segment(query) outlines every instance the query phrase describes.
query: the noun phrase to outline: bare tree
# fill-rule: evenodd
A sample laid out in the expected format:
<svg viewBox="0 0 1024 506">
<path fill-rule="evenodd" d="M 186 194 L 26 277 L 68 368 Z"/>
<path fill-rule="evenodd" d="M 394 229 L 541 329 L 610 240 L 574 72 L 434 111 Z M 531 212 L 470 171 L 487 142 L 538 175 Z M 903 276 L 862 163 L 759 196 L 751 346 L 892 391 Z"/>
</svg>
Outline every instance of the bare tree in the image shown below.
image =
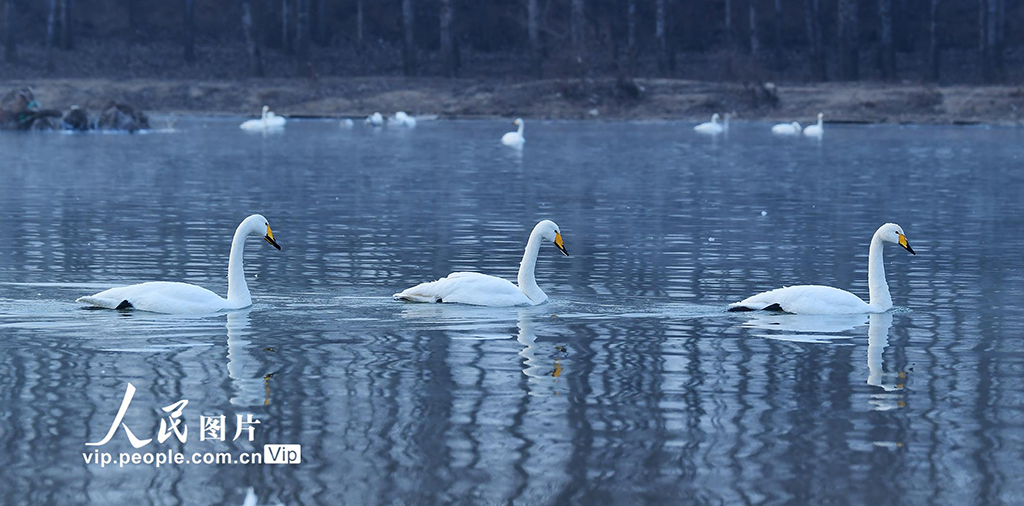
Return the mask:
<svg viewBox="0 0 1024 506">
<path fill-rule="evenodd" d="M 413 0 L 402 0 L 402 13 L 404 40 L 403 51 L 403 71 L 406 76 L 413 76 L 416 72 L 416 50 L 414 38 L 414 4 Z"/>
<path fill-rule="evenodd" d="M 823 47 L 821 21 L 819 6 L 819 0 L 804 0 L 805 19 L 807 35 L 810 48 L 810 63 L 812 76 L 815 80 L 822 81 L 827 80 L 827 70 Z"/>
<path fill-rule="evenodd" d="M 263 77 L 264 73 L 262 63 L 259 44 L 256 38 L 253 22 L 250 0 L 241 0 L 243 32 L 245 36 L 247 49 L 250 61 L 250 65 L 252 72 L 255 77 Z"/>
<path fill-rule="evenodd" d="M 53 51 L 56 36 L 55 29 L 57 10 L 57 0 L 48 0 L 47 5 L 46 39 L 45 41 L 47 53 L 47 70 L 52 73 L 55 69 L 55 65 Z"/>
<path fill-rule="evenodd" d="M 732 78 L 734 74 L 733 69 L 733 56 L 734 44 L 732 18 L 732 0 L 725 0 L 725 32 L 726 68 L 725 72 L 727 78 Z"/>
<path fill-rule="evenodd" d="M 668 59 L 667 32 L 667 26 L 666 19 L 667 17 L 666 0 L 656 0 L 656 22 L 655 31 L 658 48 L 657 55 L 657 60 L 659 72 L 663 75 L 667 74 L 669 70 Z"/>
<path fill-rule="evenodd" d="M 776 69 L 781 69 L 785 67 L 784 56 L 783 25 L 783 17 L 782 0 L 774 0 L 774 61 Z"/>
<path fill-rule="evenodd" d="M 930 0 L 929 11 L 929 25 L 928 66 L 925 79 L 935 82 L 939 81 L 940 69 L 940 55 L 937 28 L 938 21 L 937 14 L 938 0 Z"/>
<path fill-rule="evenodd" d="M 281 5 L 281 34 L 282 44 L 283 48 L 287 54 L 292 54 L 294 50 L 293 40 L 291 35 L 292 31 L 291 29 L 293 13 L 292 15 L 291 2 L 294 0 L 282 0 Z"/>
<path fill-rule="evenodd" d="M 538 79 L 542 77 L 541 48 L 540 42 L 539 11 L 538 0 L 528 0 L 527 5 L 527 21 L 529 45 L 530 64 L 532 73 Z"/>
<path fill-rule="evenodd" d="M 74 8 L 74 0 L 61 0 L 61 22 L 60 45 L 62 49 L 68 50 L 73 49 L 74 43 L 73 32 Z"/>
<path fill-rule="evenodd" d="M 16 20 L 15 0 L 5 0 L 5 61 L 12 62 L 16 60 L 16 38 L 15 34 Z"/>
<path fill-rule="evenodd" d="M 995 82 L 1002 79 L 1002 51 L 999 38 L 999 28 L 1001 24 L 999 0 L 980 0 L 985 3 L 984 27 L 984 43 L 982 59 L 983 76 L 986 82 Z"/>
<path fill-rule="evenodd" d="M 627 51 L 628 73 L 630 77 L 635 77 L 637 69 L 636 22 L 636 0 L 627 0 Z"/>
<path fill-rule="evenodd" d="M 184 0 L 184 29 L 183 33 L 184 59 L 187 62 L 193 62 L 195 59 L 194 46 L 194 4 L 195 0 Z M 63 0 L 67 2 L 70 0 Z"/>
<path fill-rule="evenodd" d="M 582 54 L 583 50 L 585 27 L 585 23 L 584 0 L 571 0 L 570 27 L 570 37 L 573 48 L 578 56 Z"/>
<path fill-rule="evenodd" d="M 316 0 L 317 14 L 314 20 L 315 24 L 314 29 L 315 37 L 318 44 L 325 45 L 329 44 L 328 27 L 328 0 Z"/>
<path fill-rule="evenodd" d="M 362 74 L 366 74 L 367 70 L 365 48 L 364 19 L 363 0 L 356 0 L 356 20 L 357 48 L 359 57 L 360 71 Z"/>
<path fill-rule="evenodd" d="M 440 7 L 440 48 L 443 71 L 445 77 L 456 77 L 456 65 L 453 38 L 453 26 L 454 14 L 452 4 L 453 0 L 441 0 Z"/>
<path fill-rule="evenodd" d="M 856 0 L 839 0 L 838 9 L 839 27 L 838 31 L 839 45 L 839 67 L 840 77 L 845 80 L 858 80 L 859 74 L 858 28 L 857 5 Z"/>
<path fill-rule="evenodd" d="M 895 67 L 895 48 L 894 48 L 892 27 L 893 23 L 892 0 L 879 0 L 879 19 L 880 23 L 878 63 L 882 78 L 889 80 L 894 79 L 896 74 Z"/>
<path fill-rule="evenodd" d="M 756 57 L 760 51 L 760 41 L 758 28 L 757 11 L 757 0 L 748 0 L 749 26 L 750 48 L 751 54 Z"/>
<path fill-rule="evenodd" d="M 297 58 L 300 66 L 310 63 L 310 25 L 309 21 L 310 5 L 309 0 L 296 0 L 296 7 L 295 46 Z"/>
</svg>

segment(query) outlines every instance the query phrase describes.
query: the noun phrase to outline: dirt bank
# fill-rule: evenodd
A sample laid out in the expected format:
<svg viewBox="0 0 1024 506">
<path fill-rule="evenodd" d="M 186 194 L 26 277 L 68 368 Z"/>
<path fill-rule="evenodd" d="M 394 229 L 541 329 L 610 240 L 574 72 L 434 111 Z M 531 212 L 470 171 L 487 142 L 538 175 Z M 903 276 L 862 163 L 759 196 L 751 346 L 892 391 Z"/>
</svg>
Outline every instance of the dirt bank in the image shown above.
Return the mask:
<svg viewBox="0 0 1024 506">
<path fill-rule="evenodd" d="M 1013 86 L 926 86 L 914 84 L 856 83 L 780 84 L 773 90 L 771 85 L 663 79 L 638 79 L 631 83 L 607 79 L 520 81 L 383 77 L 379 78 L 270 79 L 209 81 L 162 79 L 107 80 L 103 79 L 45 79 L 0 81 L 0 93 L 31 85 L 39 101 L 46 107 L 65 108 L 73 104 L 99 111 L 110 99 L 132 104 L 151 113 L 255 115 L 265 103 L 283 115 L 319 117 L 363 117 L 377 110 L 386 113 L 401 110 L 416 114 L 435 114 L 449 118 L 512 117 L 575 119 L 704 119 L 712 112 L 732 111 L 746 120 L 811 120 L 821 110 L 830 122 L 907 123 L 935 124 L 978 123 L 1018 125 L 1024 123 L 1024 88 Z"/>
</svg>

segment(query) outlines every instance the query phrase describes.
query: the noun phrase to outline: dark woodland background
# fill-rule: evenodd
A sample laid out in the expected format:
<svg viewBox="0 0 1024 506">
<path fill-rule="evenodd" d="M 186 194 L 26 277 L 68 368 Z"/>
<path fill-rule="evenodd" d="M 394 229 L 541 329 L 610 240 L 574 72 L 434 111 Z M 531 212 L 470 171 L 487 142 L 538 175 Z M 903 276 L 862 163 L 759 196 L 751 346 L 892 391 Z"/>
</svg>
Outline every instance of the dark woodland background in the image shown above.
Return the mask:
<svg viewBox="0 0 1024 506">
<path fill-rule="evenodd" d="M 518 79 L 576 77 L 665 77 L 708 80 L 848 81 L 869 80 L 958 83 L 1021 82 L 1023 2 L 1009 0 L 2 0 L 3 78 L 68 77 L 137 78 L 208 78 L 394 75 Z"/>
</svg>

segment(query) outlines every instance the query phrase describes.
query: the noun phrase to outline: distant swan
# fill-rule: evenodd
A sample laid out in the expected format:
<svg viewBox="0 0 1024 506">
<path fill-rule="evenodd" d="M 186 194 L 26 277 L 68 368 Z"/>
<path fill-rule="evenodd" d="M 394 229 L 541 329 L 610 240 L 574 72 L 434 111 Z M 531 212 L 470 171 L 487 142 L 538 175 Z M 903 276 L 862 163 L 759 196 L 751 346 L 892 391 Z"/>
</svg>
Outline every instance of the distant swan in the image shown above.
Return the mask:
<svg viewBox="0 0 1024 506">
<path fill-rule="evenodd" d="M 879 228 L 872 237 L 869 250 L 868 275 L 870 302 L 866 303 L 861 299 L 852 293 L 832 287 L 812 285 L 793 286 L 776 289 L 753 296 L 729 306 L 729 311 L 743 311 L 768 309 L 800 314 L 835 314 L 880 313 L 889 310 L 893 305 L 888 286 L 886 282 L 883 261 L 883 243 L 897 243 L 912 254 L 916 254 L 909 245 L 901 227 L 895 224 L 887 223 Z"/>
<path fill-rule="evenodd" d="M 97 307 L 111 309 L 133 309 L 162 313 L 211 313 L 223 310 L 239 309 L 252 305 L 251 296 L 246 284 L 243 266 L 243 254 L 245 239 L 250 236 L 261 236 L 270 244 L 280 250 L 267 221 L 263 216 L 255 214 L 242 221 L 235 231 L 229 256 L 228 277 L 228 295 L 225 300 L 213 292 L 195 285 L 176 282 L 151 282 L 109 289 L 91 296 L 80 297 L 76 302 L 89 304 Z"/>
<path fill-rule="evenodd" d="M 247 120 L 240 125 L 240 128 L 246 130 L 264 130 L 284 127 L 286 121 L 285 117 L 281 117 L 270 111 L 268 106 L 264 105 L 262 109 L 261 119 L 257 119 Z"/>
<path fill-rule="evenodd" d="M 416 302 L 439 303 L 443 302 L 498 307 L 542 304 L 548 298 L 536 283 L 534 272 L 539 250 L 543 242 L 553 242 L 564 255 L 568 256 L 558 226 L 550 220 L 543 220 L 537 224 L 530 235 L 518 274 L 518 286 L 504 279 L 473 272 L 457 272 L 435 281 L 420 284 L 393 295 L 394 299 Z"/>
<path fill-rule="evenodd" d="M 364 119 L 364 123 L 369 126 L 375 127 L 379 127 L 384 125 L 384 118 L 380 112 L 376 112 Z"/>
<path fill-rule="evenodd" d="M 340 126 L 343 128 L 349 128 L 349 129 L 354 127 L 354 122 L 352 119 L 348 118 L 344 118 L 340 120 Z"/>
<path fill-rule="evenodd" d="M 726 116 L 726 124 L 719 123 L 720 116 L 718 113 L 714 113 L 710 122 L 707 122 L 699 124 L 694 127 L 694 131 L 704 134 L 715 135 L 720 134 L 727 129 L 728 116 Z"/>
<path fill-rule="evenodd" d="M 501 139 L 502 144 L 513 147 L 521 147 L 525 144 L 524 129 L 524 121 L 520 118 L 518 118 L 513 121 L 513 125 L 518 126 L 518 130 L 514 132 L 508 132 L 503 135 Z"/>
<path fill-rule="evenodd" d="M 802 130 L 801 125 L 795 121 L 791 123 L 782 123 L 774 125 L 771 130 L 772 134 L 783 136 L 799 136 Z"/>
<path fill-rule="evenodd" d="M 803 135 L 808 137 L 812 137 L 821 138 L 823 135 L 823 113 L 819 113 L 817 116 L 817 124 L 806 127 L 803 131 Z"/>
<path fill-rule="evenodd" d="M 403 111 L 398 111 L 389 121 L 389 125 L 393 126 L 414 128 L 417 124 L 416 119 L 410 116 Z"/>
</svg>

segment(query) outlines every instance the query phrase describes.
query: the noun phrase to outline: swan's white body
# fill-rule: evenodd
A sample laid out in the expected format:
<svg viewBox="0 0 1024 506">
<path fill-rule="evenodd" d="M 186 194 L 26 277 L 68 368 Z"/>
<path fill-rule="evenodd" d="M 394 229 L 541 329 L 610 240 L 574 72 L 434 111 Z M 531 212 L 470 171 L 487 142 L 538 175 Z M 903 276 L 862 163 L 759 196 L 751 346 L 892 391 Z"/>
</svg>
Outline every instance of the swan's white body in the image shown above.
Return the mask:
<svg viewBox="0 0 1024 506">
<path fill-rule="evenodd" d="M 727 118 L 725 126 L 719 122 L 720 116 L 716 112 L 712 117 L 710 122 L 707 122 L 699 124 L 694 127 L 694 131 L 699 133 L 711 135 L 715 135 L 723 133 L 727 127 Z"/>
<path fill-rule="evenodd" d="M 380 127 L 384 125 L 384 118 L 380 112 L 376 112 L 364 119 L 364 123 L 369 126 L 376 127 Z"/>
<path fill-rule="evenodd" d="M 391 126 L 402 127 L 406 127 L 413 128 L 417 125 L 416 119 L 410 116 L 403 111 L 397 111 L 393 117 L 389 119 L 389 123 Z"/>
<path fill-rule="evenodd" d="M 819 113 L 817 117 L 817 122 L 815 125 L 811 125 L 807 127 L 803 130 L 803 135 L 809 137 L 821 138 L 823 135 L 823 113 Z"/>
<path fill-rule="evenodd" d="M 246 130 L 254 131 L 283 128 L 286 122 L 286 119 L 277 115 L 268 109 L 270 108 L 265 105 L 263 107 L 260 119 L 247 120 L 240 125 L 240 128 Z"/>
<path fill-rule="evenodd" d="M 348 118 L 343 118 L 340 122 L 340 126 L 343 128 L 349 128 L 349 129 L 354 127 L 354 122 L 352 119 Z"/>
<path fill-rule="evenodd" d="M 782 123 L 774 125 L 771 130 L 772 134 L 783 136 L 799 136 L 802 130 L 800 123 L 794 121 L 791 123 Z"/>
<path fill-rule="evenodd" d="M 495 307 L 537 305 L 546 301 L 548 297 L 537 284 L 534 273 L 539 249 L 544 241 L 552 242 L 568 257 L 557 225 L 549 220 L 543 220 L 535 226 L 528 241 L 518 274 L 518 286 L 505 279 L 473 272 L 456 272 L 438 280 L 417 285 L 394 295 L 395 299 L 416 302 L 439 303 L 456 303 Z"/>
<path fill-rule="evenodd" d="M 503 145 L 514 147 L 521 147 L 525 144 L 524 129 L 524 122 L 520 117 L 513 121 L 513 125 L 519 126 L 516 132 L 507 132 L 502 136 L 501 141 Z"/>
<path fill-rule="evenodd" d="M 279 249 L 268 224 L 262 215 L 252 215 L 244 220 L 235 231 L 229 256 L 228 279 L 228 295 L 226 299 L 207 289 L 194 285 L 177 282 L 150 282 L 121 287 L 112 288 L 90 296 L 79 297 L 76 302 L 89 304 L 97 307 L 111 309 L 133 309 L 162 313 L 210 313 L 226 310 L 239 309 L 250 306 L 252 302 L 245 278 L 242 258 L 246 238 L 252 235 L 262 236 L 270 243 Z"/>
<path fill-rule="evenodd" d="M 785 287 L 758 294 L 729 306 L 731 311 L 777 309 L 790 313 L 801 314 L 837 314 L 880 313 L 889 310 L 893 305 L 888 286 L 886 282 L 883 261 L 883 247 L 886 242 L 898 243 L 914 255 L 913 249 L 908 244 L 901 228 L 897 224 L 888 223 L 879 228 L 872 237 L 869 250 L 868 275 L 870 301 L 866 302 L 850 292 L 827 286 L 805 285 Z"/>
</svg>

